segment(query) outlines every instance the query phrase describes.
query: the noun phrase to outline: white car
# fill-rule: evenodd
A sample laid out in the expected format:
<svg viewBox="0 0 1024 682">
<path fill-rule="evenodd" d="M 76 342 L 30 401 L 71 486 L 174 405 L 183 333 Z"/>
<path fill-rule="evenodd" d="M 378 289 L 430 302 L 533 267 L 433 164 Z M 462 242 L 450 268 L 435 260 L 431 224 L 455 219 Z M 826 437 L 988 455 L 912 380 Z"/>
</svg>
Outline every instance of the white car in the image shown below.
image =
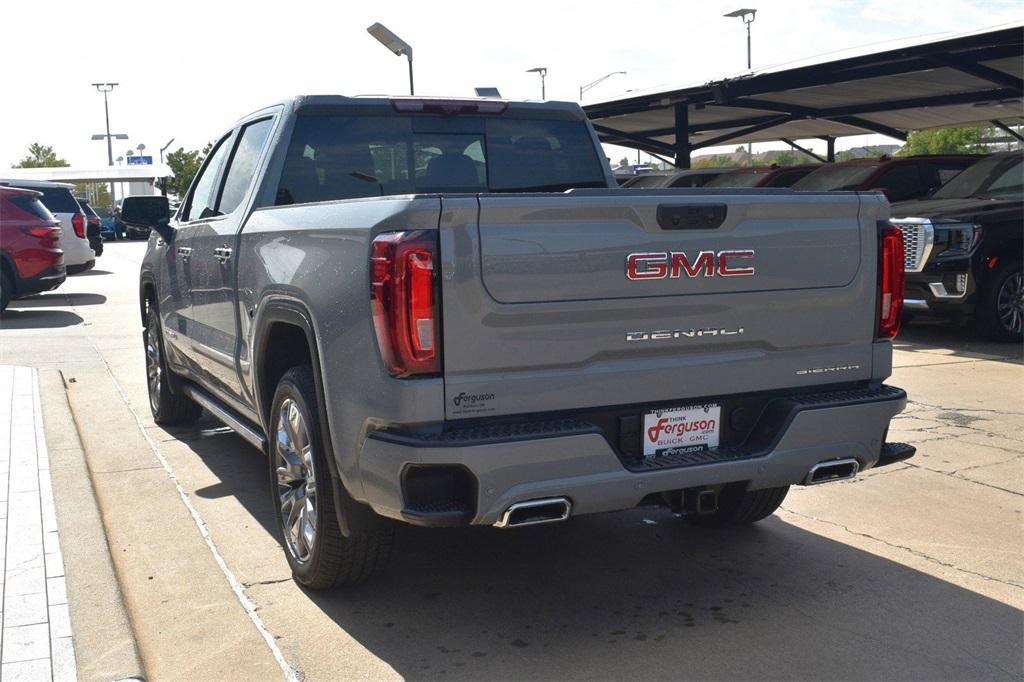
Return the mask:
<svg viewBox="0 0 1024 682">
<path fill-rule="evenodd" d="M 29 189 L 42 192 L 41 201 L 52 214 L 60 221 L 62 229 L 59 244 L 64 253 L 67 274 L 71 275 L 91 269 L 95 264 L 95 254 L 89 244 L 87 234 L 87 219 L 80 206 L 73 196 L 72 192 L 74 185 L 70 184 L 31 180 L 0 180 L 0 184 Z"/>
</svg>

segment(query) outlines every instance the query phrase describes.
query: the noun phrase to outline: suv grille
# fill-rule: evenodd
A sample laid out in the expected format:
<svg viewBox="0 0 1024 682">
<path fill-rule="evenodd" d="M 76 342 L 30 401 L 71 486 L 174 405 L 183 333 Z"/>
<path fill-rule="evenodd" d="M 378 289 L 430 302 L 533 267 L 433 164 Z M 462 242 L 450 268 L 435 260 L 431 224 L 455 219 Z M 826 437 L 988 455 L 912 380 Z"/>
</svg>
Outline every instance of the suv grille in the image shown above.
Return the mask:
<svg viewBox="0 0 1024 682">
<path fill-rule="evenodd" d="M 905 222 L 899 222 L 893 221 L 896 227 L 900 229 L 903 235 L 905 251 L 905 260 L 904 264 L 906 272 L 920 272 L 925 264 L 933 246 L 934 238 L 934 232 L 930 222 L 922 220 L 914 220 Z"/>
</svg>

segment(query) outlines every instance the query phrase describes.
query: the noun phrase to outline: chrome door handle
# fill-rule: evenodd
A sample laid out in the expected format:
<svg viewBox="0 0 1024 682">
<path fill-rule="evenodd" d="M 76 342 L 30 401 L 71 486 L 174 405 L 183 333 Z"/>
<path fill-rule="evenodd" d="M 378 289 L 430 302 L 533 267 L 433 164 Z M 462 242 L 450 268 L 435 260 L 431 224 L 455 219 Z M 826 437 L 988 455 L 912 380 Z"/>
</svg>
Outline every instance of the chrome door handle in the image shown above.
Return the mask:
<svg viewBox="0 0 1024 682">
<path fill-rule="evenodd" d="M 230 258 L 232 254 L 232 249 L 225 247 L 219 247 L 214 249 L 214 257 L 222 264 L 226 263 Z"/>
<path fill-rule="evenodd" d="M 178 255 L 184 259 L 188 259 L 192 253 L 192 247 L 180 246 L 177 249 Z"/>
</svg>

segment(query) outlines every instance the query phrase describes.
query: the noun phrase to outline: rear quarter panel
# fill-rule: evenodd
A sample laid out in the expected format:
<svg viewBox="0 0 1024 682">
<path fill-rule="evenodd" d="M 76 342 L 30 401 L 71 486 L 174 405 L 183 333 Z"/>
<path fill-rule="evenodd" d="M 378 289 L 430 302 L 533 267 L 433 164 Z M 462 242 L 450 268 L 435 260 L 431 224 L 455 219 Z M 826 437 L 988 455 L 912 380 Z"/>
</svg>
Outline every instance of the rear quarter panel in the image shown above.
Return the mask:
<svg viewBox="0 0 1024 682">
<path fill-rule="evenodd" d="M 335 459 L 353 497 L 364 499 L 355 460 L 368 427 L 396 422 L 408 424 L 443 421 L 443 378 L 392 380 L 382 362 L 372 324 L 368 267 L 370 244 L 376 234 L 389 231 L 437 229 L 440 206 L 439 198 L 386 197 L 259 209 L 253 212 L 242 230 L 238 248 L 238 299 L 240 326 L 240 369 L 245 389 L 255 395 L 260 368 L 252 350 L 260 347 L 260 335 L 266 332 L 263 314 L 279 301 L 300 305 L 308 312 L 318 350 L 325 404 Z"/>
</svg>

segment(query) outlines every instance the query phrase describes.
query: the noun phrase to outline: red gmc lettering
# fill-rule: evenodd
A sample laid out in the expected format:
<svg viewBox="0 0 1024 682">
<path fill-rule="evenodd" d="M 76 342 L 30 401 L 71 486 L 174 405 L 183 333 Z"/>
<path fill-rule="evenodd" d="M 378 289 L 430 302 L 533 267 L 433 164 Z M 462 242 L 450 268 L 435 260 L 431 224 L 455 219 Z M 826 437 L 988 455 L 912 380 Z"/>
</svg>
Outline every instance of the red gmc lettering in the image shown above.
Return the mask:
<svg viewBox="0 0 1024 682">
<path fill-rule="evenodd" d="M 657 252 L 628 254 L 626 258 L 626 277 L 631 280 L 681 278 L 684 272 L 688 278 L 720 276 L 725 277 L 755 275 L 755 267 L 738 267 L 729 263 L 730 260 L 754 258 L 755 250 L 726 250 L 716 253 L 712 251 L 700 251 L 693 261 L 683 252 Z"/>
<path fill-rule="evenodd" d="M 667 255 L 664 252 L 660 253 L 643 253 L 629 254 L 627 257 L 627 278 L 631 280 L 652 279 L 662 279 L 667 275 L 668 267 L 664 261 Z"/>
<path fill-rule="evenodd" d="M 730 276 L 736 276 L 753 275 L 756 270 L 752 267 L 740 268 L 730 267 L 727 263 L 727 258 L 753 258 L 754 254 L 754 250 L 734 250 L 718 252 L 718 274 L 723 277 Z"/>
<path fill-rule="evenodd" d="M 694 264 L 691 265 L 685 252 L 671 252 L 671 265 L 670 278 L 679 278 L 681 269 L 685 271 L 688 277 L 693 278 L 698 277 L 703 270 L 703 277 L 713 277 L 715 271 L 713 251 L 701 251 L 698 255 Z"/>
</svg>

